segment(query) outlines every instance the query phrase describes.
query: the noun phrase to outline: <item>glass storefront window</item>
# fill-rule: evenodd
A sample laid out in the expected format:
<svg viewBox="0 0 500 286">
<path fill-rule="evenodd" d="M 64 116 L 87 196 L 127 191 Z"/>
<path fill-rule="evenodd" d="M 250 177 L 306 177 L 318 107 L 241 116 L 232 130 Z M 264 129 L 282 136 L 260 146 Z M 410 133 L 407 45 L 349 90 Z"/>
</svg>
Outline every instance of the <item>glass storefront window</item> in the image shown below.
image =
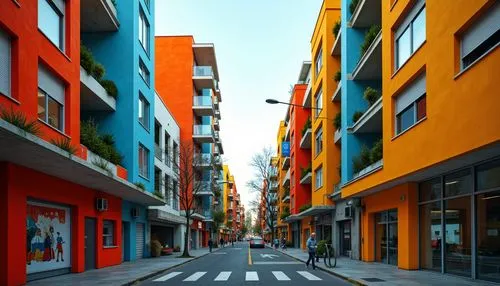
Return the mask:
<svg viewBox="0 0 500 286">
<path fill-rule="evenodd" d="M 470 277 L 471 273 L 471 203 L 470 196 L 462 197 L 453 199 L 445 200 L 445 235 L 446 239 L 445 250 L 445 268 L 446 272 Z"/>
<path fill-rule="evenodd" d="M 441 253 L 442 239 L 441 216 L 441 204 L 439 201 L 420 206 L 419 216 L 420 224 L 419 234 L 420 238 L 420 268 L 438 271 L 441 271 Z"/>
<path fill-rule="evenodd" d="M 424 182 L 420 184 L 419 201 L 422 202 L 435 200 L 441 198 L 441 181 L 440 178 L 438 178 Z"/>
<path fill-rule="evenodd" d="M 445 193 L 445 197 L 450 197 L 465 194 L 471 193 L 472 189 L 472 181 L 470 171 L 470 169 L 464 169 L 466 170 L 459 171 L 453 174 L 445 176 L 445 184 L 444 189 Z"/>
<path fill-rule="evenodd" d="M 483 190 L 487 190 L 495 188 L 500 188 L 500 160 L 496 160 L 482 165 L 477 168 L 477 190 L 479 191 Z"/>
<path fill-rule="evenodd" d="M 481 279 L 500 282 L 500 191 L 495 191 L 482 194 L 476 196 L 476 215 L 477 227 L 476 231 L 477 235 L 477 268 L 478 278 Z"/>
<path fill-rule="evenodd" d="M 394 265 L 398 265 L 398 231 L 397 214 L 397 210 L 384 211 L 386 212 L 377 213 L 375 216 L 375 235 L 376 239 L 375 243 L 376 253 L 376 261 Z"/>
</svg>

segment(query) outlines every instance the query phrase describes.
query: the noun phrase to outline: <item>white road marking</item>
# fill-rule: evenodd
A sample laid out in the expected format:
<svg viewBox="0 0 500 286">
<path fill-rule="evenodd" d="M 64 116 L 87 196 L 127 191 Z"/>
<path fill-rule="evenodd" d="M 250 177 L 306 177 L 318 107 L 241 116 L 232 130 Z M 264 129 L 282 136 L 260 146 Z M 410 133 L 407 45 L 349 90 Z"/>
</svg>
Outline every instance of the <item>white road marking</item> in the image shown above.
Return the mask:
<svg viewBox="0 0 500 286">
<path fill-rule="evenodd" d="M 215 281 L 227 281 L 229 278 L 232 272 L 230 271 L 223 271 L 221 272 L 220 272 L 218 276 L 213 280 Z"/>
<path fill-rule="evenodd" d="M 253 262 L 253 264 L 260 265 L 258 264 L 265 265 L 289 265 L 304 264 L 304 263 L 296 261 L 261 261 L 256 261 L 258 262 Z"/>
<path fill-rule="evenodd" d="M 196 272 L 187 278 L 182 281 L 196 281 L 207 273 L 208 272 Z"/>
<path fill-rule="evenodd" d="M 297 273 L 309 280 L 312 281 L 317 281 L 322 280 L 322 279 L 306 271 L 297 271 Z"/>
<path fill-rule="evenodd" d="M 228 253 L 224 252 L 214 252 L 210 254 L 214 255 L 225 255 Z"/>
<path fill-rule="evenodd" d="M 180 274 L 182 274 L 182 272 L 172 272 L 170 273 L 165 275 L 157 279 L 153 280 L 153 282 L 162 282 L 170 279 Z"/>
<path fill-rule="evenodd" d="M 242 250 L 242 248 L 233 248 L 233 250 Z"/>
<path fill-rule="evenodd" d="M 261 254 L 259 255 L 263 258 L 267 258 L 274 259 L 273 257 L 279 257 L 279 255 L 271 254 Z"/>
<path fill-rule="evenodd" d="M 259 281 L 259 278 L 257 272 L 252 271 L 248 271 L 247 270 L 246 275 L 245 281 Z"/>
<path fill-rule="evenodd" d="M 285 274 L 285 273 L 281 271 L 272 271 L 272 273 L 276 278 L 277 280 L 282 281 L 288 281 L 291 279 L 286 275 Z"/>
</svg>

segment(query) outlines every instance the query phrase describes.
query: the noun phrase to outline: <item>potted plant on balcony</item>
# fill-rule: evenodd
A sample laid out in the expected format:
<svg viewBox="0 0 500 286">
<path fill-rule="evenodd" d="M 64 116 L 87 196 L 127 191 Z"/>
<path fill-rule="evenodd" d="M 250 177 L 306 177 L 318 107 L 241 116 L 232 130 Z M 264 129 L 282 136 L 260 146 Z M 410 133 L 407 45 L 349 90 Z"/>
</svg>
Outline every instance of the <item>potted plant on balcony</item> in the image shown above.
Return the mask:
<svg viewBox="0 0 500 286">
<path fill-rule="evenodd" d="M 335 38 L 337 38 L 341 27 L 341 21 L 340 19 L 336 21 L 334 25 L 332 30 Z"/>
<path fill-rule="evenodd" d="M 381 27 L 378 25 L 372 25 L 365 34 L 364 42 L 361 44 L 360 49 L 360 53 L 361 57 L 364 55 L 377 36 L 380 31 Z"/>
<path fill-rule="evenodd" d="M 364 99 L 368 102 L 370 106 L 374 104 L 379 99 L 381 95 L 379 91 L 373 88 L 369 87 L 367 87 L 364 92 Z"/>
<path fill-rule="evenodd" d="M 357 111 L 353 114 L 352 121 L 353 119 L 353 123 L 355 123 L 361 118 L 364 113 L 361 111 Z"/>
<path fill-rule="evenodd" d="M 351 0 L 351 2 L 349 6 L 349 10 L 351 14 L 352 15 L 356 9 L 357 5 L 358 7 L 359 0 Z"/>
<path fill-rule="evenodd" d="M 333 123 L 336 130 L 340 130 L 341 128 L 341 112 L 338 112 L 335 117 Z"/>
<path fill-rule="evenodd" d="M 334 76 L 334 81 L 338 83 L 339 81 L 340 83 L 341 77 L 341 72 L 340 70 L 336 72 Z"/>
</svg>

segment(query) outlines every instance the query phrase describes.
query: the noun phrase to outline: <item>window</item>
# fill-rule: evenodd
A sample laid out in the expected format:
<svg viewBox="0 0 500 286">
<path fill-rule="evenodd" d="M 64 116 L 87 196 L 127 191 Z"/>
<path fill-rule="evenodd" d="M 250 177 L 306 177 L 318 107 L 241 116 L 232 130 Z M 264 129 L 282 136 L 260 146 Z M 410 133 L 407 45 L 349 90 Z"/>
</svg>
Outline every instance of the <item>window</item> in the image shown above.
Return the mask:
<svg viewBox="0 0 500 286">
<path fill-rule="evenodd" d="M 2 94 L 11 97 L 11 40 L 8 34 L 7 34 L 2 30 L 0 28 L 0 94 Z"/>
<path fill-rule="evenodd" d="M 317 53 L 315 60 L 315 68 L 316 78 L 318 77 L 320 70 L 321 72 L 322 64 L 322 43 L 320 43 L 320 47 L 318 52 Z"/>
<path fill-rule="evenodd" d="M 115 233 L 115 222 L 110 220 L 104 220 L 103 223 L 103 246 L 106 247 L 115 246 L 114 231 Z"/>
<path fill-rule="evenodd" d="M 172 192 L 170 182 L 170 178 L 169 176 L 165 174 L 165 197 L 166 203 L 167 205 L 171 205 L 171 196 Z"/>
<path fill-rule="evenodd" d="M 139 59 L 139 73 L 145 82 L 149 87 L 150 83 L 150 75 L 149 71 L 146 66 L 142 60 L 143 59 Z"/>
<path fill-rule="evenodd" d="M 165 151 L 166 165 L 170 167 L 171 163 L 170 145 L 170 136 L 167 131 L 166 133 L 165 131 L 164 149 Z"/>
<path fill-rule="evenodd" d="M 425 1 L 421 0 L 412 8 L 405 20 L 404 20 L 395 33 L 396 59 L 395 66 L 396 70 L 400 68 L 421 45 L 422 45 L 426 38 L 426 14 Z"/>
<path fill-rule="evenodd" d="M 149 24 L 147 21 L 146 17 L 142 9 L 140 9 L 139 18 L 139 40 L 146 53 L 149 54 L 149 30 L 150 32 Z"/>
<path fill-rule="evenodd" d="M 38 27 L 59 49 L 64 50 L 64 22 L 65 0 L 38 0 Z"/>
<path fill-rule="evenodd" d="M 139 166 L 139 175 L 145 178 L 149 178 L 149 150 L 142 145 L 140 143 L 139 148 L 138 154 Z"/>
<path fill-rule="evenodd" d="M 319 168 L 315 170 L 315 188 L 318 189 L 322 187 L 323 185 L 323 178 L 322 167 L 319 167 Z"/>
<path fill-rule="evenodd" d="M 145 5 L 149 10 L 150 8 L 150 0 L 144 0 Z"/>
<path fill-rule="evenodd" d="M 321 153 L 322 149 L 322 126 L 321 126 L 316 130 L 315 143 L 315 154 L 316 156 Z"/>
<path fill-rule="evenodd" d="M 396 98 L 396 135 L 401 133 L 409 128 L 421 120 L 426 117 L 426 95 L 425 91 L 426 80 L 425 73 L 416 79 L 411 85 Z"/>
<path fill-rule="evenodd" d="M 173 180 L 172 181 L 172 193 L 173 201 L 172 208 L 178 210 L 179 206 L 178 205 L 178 198 L 177 181 Z"/>
<path fill-rule="evenodd" d="M 461 64 L 463 70 L 471 65 L 481 57 L 499 45 L 500 41 L 500 4 L 497 0 L 496 3 L 488 9 L 485 15 L 481 15 L 480 19 L 469 28 L 461 37 Z"/>
<path fill-rule="evenodd" d="M 139 121 L 148 131 L 149 129 L 149 104 L 145 98 L 141 95 L 139 97 L 139 104 L 138 115 Z"/>
<path fill-rule="evenodd" d="M 42 65 L 38 65 L 38 118 L 47 123 L 58 130 L 63 131 L 64 127 L 64 115 L 65 93 L 65 86 L 61 80 L 57 78 Z"/>
<path fill-rule="evenodd" d="M 322 88 L 320 88 L 320 89 L 317 93 L 315 99 L 315 117 L 317 118 L 321 112 L 322 110 Z"/>
</svg>

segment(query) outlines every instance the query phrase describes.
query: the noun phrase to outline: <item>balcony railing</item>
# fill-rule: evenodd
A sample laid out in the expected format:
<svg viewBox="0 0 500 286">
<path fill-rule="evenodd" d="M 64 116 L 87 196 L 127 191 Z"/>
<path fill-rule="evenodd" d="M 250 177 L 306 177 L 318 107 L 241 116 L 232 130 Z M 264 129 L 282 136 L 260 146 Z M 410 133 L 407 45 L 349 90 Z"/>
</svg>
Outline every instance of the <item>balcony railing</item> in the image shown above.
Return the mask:
<svg viewBox="0 0 500 286">
<path fill-rule="evenodd" d="M 213 70 L 211 66 L 194 66 L 193 73 L 194 76 L 205 77 L 210 76 L 208 77 L 213 77 L 214 75 Z"/>
<path fill-rule="evenodd" d="M 193 106 L 200 107 L 210 107 L 211 109 L 212 105 L 213 101 L 212 102 L 212 97 L 208 96 L 193 96 Z"/>
<path fill-rule="evenodd" d="M 163 153 L 164 153 L 161 147 L 155 144 L 155 148 L 154 146 L 155 152 L 155 156 L 158 160 L 163 161 Z"/>
<path fill-rule="evenodd" d="M 212 126 L 210 125 L 194 125 L 193 128 L 193 135 L 195 136 L 214 137 L 214 131 Z"/>
</svg>

